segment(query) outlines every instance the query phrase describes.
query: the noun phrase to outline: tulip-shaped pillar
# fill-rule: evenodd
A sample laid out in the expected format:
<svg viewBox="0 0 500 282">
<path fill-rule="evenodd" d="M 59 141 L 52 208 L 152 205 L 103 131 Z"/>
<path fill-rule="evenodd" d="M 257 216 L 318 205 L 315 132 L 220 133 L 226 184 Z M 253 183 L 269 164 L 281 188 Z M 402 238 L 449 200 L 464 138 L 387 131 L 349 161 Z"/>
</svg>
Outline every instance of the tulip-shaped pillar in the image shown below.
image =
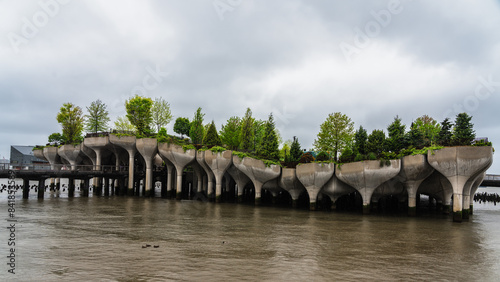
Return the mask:
<svg viewBox="0 0 500 282">
<path fill-rule="evenodd" d="M 334 174 L 335 170 L 335 163 L 308 163 L 298 165 L 296 169 L 296 174 L 299 181 L 303 184 L 307 191 L 309 195 L 310 205 L 310 210 L 316 210 L 316 204 L 317 196 L 322 187 L 331 179 Z"/>
<path fill-rule="evenodd" d="M 216 195 L 216 202 L 221 202 L 222 192 L 222 180 L 225 173 L 228 168 L 232 163 L 232 151 L 227 150 L 222 152 L 214 152 L 207 150 L 204 155 L 204 160 L 207 165 L 212 171 L 215 177 Z"/>
<path fill-rule="evenodd" d="M 402 159 L 402 165 L 401 170 L 398 176 L 399 180 L 403 183 L 407 191 L 408 195 L 408 212 L 409 216 L 416 216 L 416 195 L 418 188 L 423 181 L 433 173 L 434 169 L 428 164 L 426 155 L 412 155 L 406 156 Z"/>
<path fill-rule="evenodd" d="M 196 157 L 196 149 L 190 149 L 184 150 L 182 146 L 174 144 L 164 143 L 160 143 L 158 146 L 158 150 L 161 157 L 165 158 L 171 162 L 175 167 L 177 174 L 177 182 L 176 197 L 179 201 L 182 196 L 182 175 L 184 167 L 194 160 Z"/>
<path fill-rule="evenodd" d="M 136 147 L 138 151 L 145 160 L 146 167 L 146 171 L 145 192 L 145 197 L 150 197 L 154 196 L 154 190 L 152 193 L 153 181 L 153 162 L 158 151 L 157 139 L 153 138 L 140 138 L 142 139 L 137 139 L 136 143 Z"/>
</svg>

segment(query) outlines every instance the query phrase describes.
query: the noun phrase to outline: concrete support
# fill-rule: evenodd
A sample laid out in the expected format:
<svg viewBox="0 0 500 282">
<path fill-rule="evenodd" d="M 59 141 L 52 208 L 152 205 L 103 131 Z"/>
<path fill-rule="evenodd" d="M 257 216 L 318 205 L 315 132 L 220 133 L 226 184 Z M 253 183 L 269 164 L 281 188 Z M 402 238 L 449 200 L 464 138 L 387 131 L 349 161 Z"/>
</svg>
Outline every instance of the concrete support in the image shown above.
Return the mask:
<svg viewBox="0 0 500 282">
<path fill-rule="evenodd" d="M 277 165 L 266 166 L 263 161 L 255 159 L 250 157 L 246 157 L 242 159 L 236 155 L 232 157 L 234 166 L 246 175 L 253 182 L 255 189 L 255 204 L 260 206 L 261 200 L 261 192 L 263 184 L 271 180 L 275 179 L 279 177 L 281 173 L 281 167 Z"/>
<path fill-rule="evenodd" d="M 181 146 L 174 144 L 162 143 L 158 145 L 158 150 L 160 155 L 164 160 L 168 160 L 170 162 L 174 165 L 177 172 L 177 181 L 176 197 L 179 201 L 182 196 L 182 174 L 184 169 L 186 165 L 195 160 L 196 156 L 196 149 L 184 150 Z"/>
<path fill-rule="evenodd" d="M 38 196 L 37 194 L 38 199 L 43 199 L 44 197 L 44 191 L 45 191 L 44 187 L 45 183 L 45 179 L 40 179 L 38 185 L 39 189 L 38 187 Z"/>
<path fill-rule="evenodd" d="M 154 192 L 152 192 L 153 186 L 153 162 L 158 152 L 158 146 L 156 138 L 140 138 L 142 139 L 137 139 L 136 144 L 137 149 L 144 159 L 146 164 L 146 169 L 145 190 L 145 196 L 150 197 L 154 196 Z"/>
<path fill-rule="evenodd" d="M 25 178 L 23 180 L 23 199 L 28 199 L 29 197 L 29 191 L 30 187 L 29 183 L 29 179 Z M 40 187 L 39 188 L 40 190 Z"/>
<path fill-rule="evenodd" d="M 222 190 L 222 183 L 223 177 L 226 171 L 232 163 L 232 151 L 227 150 L 219 153 L 215 153 L 209 150 L 207 150 L 201 155 L 207 165 L 211 170 L 215 178 L 215 196 L 216 202 L 221 202 Z"/>
<path fill-rule="evenodd" d="M 400 160 L 391 160 L 387 165 L 377 160 L 366 161 L 343 164 L 341 167 L 336 169 L 335 173 L 338 178 L 345 183 L 355 188 L 359 192 L 362 197 L 363 203 L 363 213 L 366 214 L 370 212 L 370 206 L 371 196 L 377 187 L 386 181 L 396 176 L 400 172 L 401 166 Z"/>
<path fill-rule="evenodd" d="M 307 191 L 309 195 L 310 203 L 310 210 L 316 210 L 317 206 L 316 203 L 318 194 L 322 187 L 331 179 L 335 172 L 335 163 L 308 163 L 297 166 L 296 170 L 296 174 L 299 181 L 303 184 Z"/>
<path fill-rule="evenodd" d="M 205 161 L 205 151 L 198 151 L 196 155 L 196 160 L 198 164 L 202 167 L 205 172 L 207 176 L 207 196 L 210 202 L 211 201 L 215 201 L 215 196 L 214 185 L 215 177 L 212 171 Z"/>
<path fill-rule="evenodd" d="M 110 178 L 105 177 L 104 180 L 103 186 L 104 192 L 104 196 L 109 196 L 110 194 L 109 179 Z"/>
<path fill-rule="evenodd" d="M 166 193 L 166 197 L 168 198 L 172 198 L 173 196 L 173 174 L 174 166 L 171 164 L 167 163 L 167 176 Z"/>
<path fill-rule="evenodd" d="M 70 198 L 74 197 L 75 187 L 75 179 L 73 178 L 69 178 L 68 181 L 68 197 Z"/>
<path fill-rule="evenodd" d="M 85 178 L 81 184 L 80 191 L 82 197 L 87 197 L 89 196 L 89 192 L 90 180 L 89 178 Z"/>
<path fill-rule="evenodd" d="M 416 197 L 417 191 L 421 183 L 428 177 L 433 173 L 434 169 L 428 164 L 426 155 L 415 155 L 413 156 L 405 156 L 402 160 L 402 165 L 401 170 L 398 176 L 399 180 L 403 183 L 407 191 L 408 197 L 408 216 L 416 216 Z"/>
<path fill-rule="evenodd" d="M 463 218 L 463 199 L 465 184 L 473 177 L 475 177 L 492 163 L 492 147 L 488 147 L 448 147 L 428 154 L 428 158 L 429 164 L 446 177 L 453 187 L 453 222 L 461 222 Z"/>
<path fill-rule="evenodd" d="M 289 193 L 292 199 L 292 207 L 297 208 L 298 199 L 301 193 L 307 190 L 303 185 L 298 179 L 296 173 L 296 168 L 282 168 L 282 172 L 279 181 L 279 186 L 285 190 Z"/>
<path fill-rule="evenodd" d="M 128 189 L 127 194 L 130 196 L 134 195 L 133 189 L 134 187 L 134 168 L 135 164 L 136 142 L 136 136 L 121 136 L 119 137 L 113 134 L 112 133 L 109 137 L 110 143 L 119 146 L 127 151 L 129 159 L 128 164 L 128 186 L 127 184 Z"/>
</svg>

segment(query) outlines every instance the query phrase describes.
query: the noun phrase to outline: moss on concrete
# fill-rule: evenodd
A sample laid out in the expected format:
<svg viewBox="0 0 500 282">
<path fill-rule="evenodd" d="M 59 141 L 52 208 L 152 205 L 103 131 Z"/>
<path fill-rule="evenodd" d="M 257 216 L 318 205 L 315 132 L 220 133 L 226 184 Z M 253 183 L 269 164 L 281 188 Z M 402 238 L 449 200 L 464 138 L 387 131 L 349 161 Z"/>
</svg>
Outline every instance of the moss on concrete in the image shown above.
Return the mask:
<svg viewBox="0 0 500 282">
<path fill-rule="evenodd" d="M 455 211 L 457 212 L 453 212 L 453 221 L 456 222 L 462 222 L 462 211 Z"/>
<path fill-rule="evenodd" d="M 408 207 L 408 215 L 412 217 L 416 216 L 417 208 L 415 207 Z"/>
</svg>

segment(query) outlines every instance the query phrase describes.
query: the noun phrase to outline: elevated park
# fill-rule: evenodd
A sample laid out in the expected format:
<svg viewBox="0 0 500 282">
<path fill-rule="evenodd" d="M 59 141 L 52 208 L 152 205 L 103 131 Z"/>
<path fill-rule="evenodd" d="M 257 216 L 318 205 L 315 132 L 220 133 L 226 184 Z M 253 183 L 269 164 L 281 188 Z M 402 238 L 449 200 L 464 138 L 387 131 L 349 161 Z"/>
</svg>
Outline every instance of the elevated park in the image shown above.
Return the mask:
<svg viewBox="0 0 500 282">
<path fill-rule="evenodd" d="M 264 161 L 248 157 L 240 157 L 229 150 L 220 152 L 208 150 L 185 149 L 179 145 L 159 142 L 153 138 L 137 138 L 133 136 L 118 136 L 112 134 L 100 137 L 86 137 L 81 144 L 45 148 L 33 151 L 36 157 L 47 160 L 49 165 L 35 166 L 13 169 L 9 163 L 0 168 L 0 178 L 12 178 L 23 179 L 23 198 L 29 198 L 29 181 L 39 181 L 38 197 L 43 199 L 47 180 L 50 179 L 50 187 L 58 186 L 61 178 L 68 179 L 68 196 L 73 198 L 75 191 L 75 182 L 79 181 L 80 196 L 88 196 L 92 186 L 94 195 L 122 195 L 152 197 L 156 186 L 161 185 L 161 196 L 167 198 L 186 199 L 199 198 L 220 202 L 232 199 L 239 202 L 246 201 L 258 205 L 264 202 L 274 203 L 278 199 L 287 199 L 293 208 L 305 201 L 312 211 L 327 202 L 334 209 L 347 206 L 358 208 L 367 214 L 389 199 L 404 207 L 410 216 L 414 216 L 419 206 L 420 195 L 427 195 L 443 213 L 452 213 L 454 222 L 460 222 L 473 214 L 473 197 L 479 185 L 500 187 L 500 175 L 485 175 L 493 160 L 492 146 L 474 147 L 470 146 L 448 147 L 421 155 L 407 156 L 400 159 L 387 161 L 371 160 L 338 165 L 333 163 L 314 163 L 301 164 L 294 168 L 284 168 L 278 165 L 267 165 Z"/>
</svg>

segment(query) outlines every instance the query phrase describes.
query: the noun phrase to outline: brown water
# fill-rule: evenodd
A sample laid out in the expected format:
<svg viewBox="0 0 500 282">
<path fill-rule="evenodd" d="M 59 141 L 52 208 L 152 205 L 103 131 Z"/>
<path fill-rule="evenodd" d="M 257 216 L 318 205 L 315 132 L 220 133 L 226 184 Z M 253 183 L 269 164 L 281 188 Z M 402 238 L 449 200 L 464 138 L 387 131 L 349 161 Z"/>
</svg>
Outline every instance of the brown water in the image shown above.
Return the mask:
<svg viewBox="0 0 500 282">
<path fill-rule="evenodd" d="M 25 281 L 87 281 L 91 280 L 118 281 L 236 281 L 330 281 L 389 280 L 498 281 L 500 277 L 500 208 L 490 204 L 475 204 L 475 212 L 469 221 L 458 224 L 452 222 L 450 217 L 431 216 L 419 217 L 368 215 L 328 212 L 313 212 L 279 208 L 169 200 L 119 197 L 68 198 L 63 195 L 47 194 L 45 200 L 37 200 L 34 192 L 27 201 L 18 192 L 16 200 L 16 275 L 8 273 L 7 248 L 8 230 L 1 228 L 0 241 L 0 280 Z M 5 191 L 0 198 L 2 218 L 7 226 L 7 201 Z M 479 191 L 500 192 L 500 188 Z M 147 244 L 160 246 L 143 248 Z"/>
</svg>

